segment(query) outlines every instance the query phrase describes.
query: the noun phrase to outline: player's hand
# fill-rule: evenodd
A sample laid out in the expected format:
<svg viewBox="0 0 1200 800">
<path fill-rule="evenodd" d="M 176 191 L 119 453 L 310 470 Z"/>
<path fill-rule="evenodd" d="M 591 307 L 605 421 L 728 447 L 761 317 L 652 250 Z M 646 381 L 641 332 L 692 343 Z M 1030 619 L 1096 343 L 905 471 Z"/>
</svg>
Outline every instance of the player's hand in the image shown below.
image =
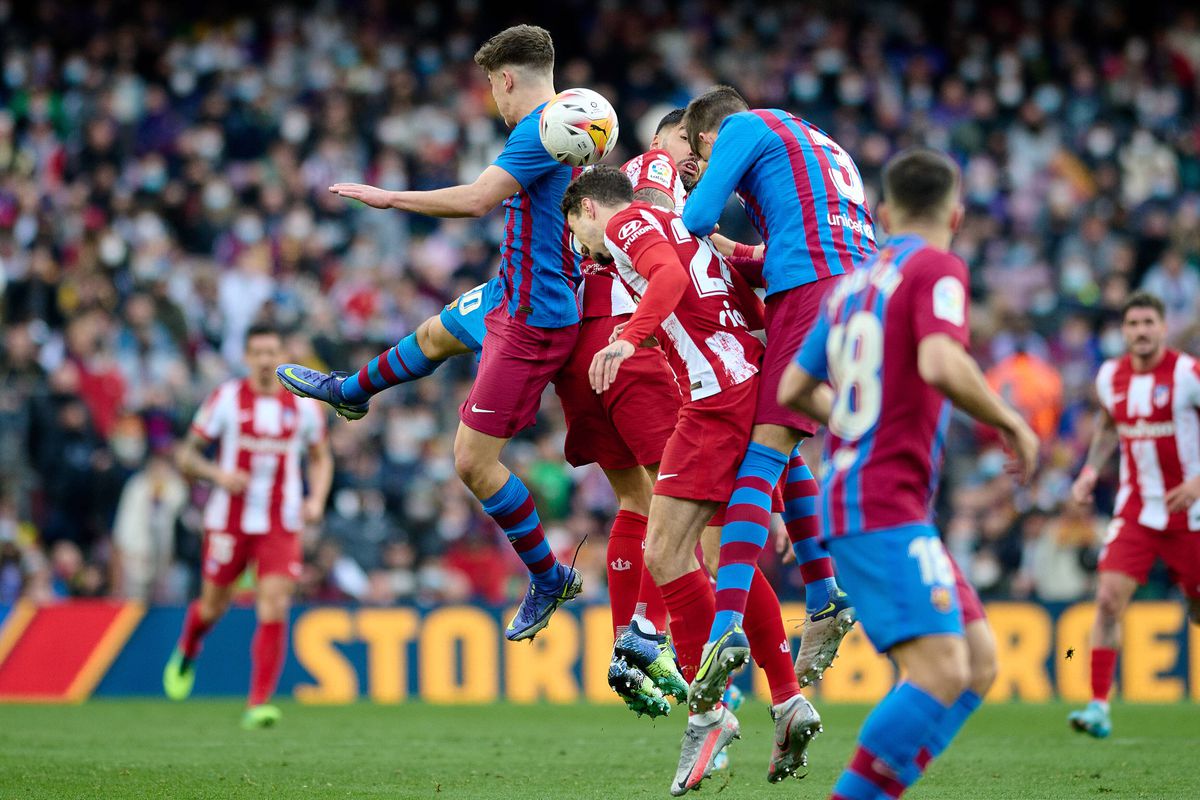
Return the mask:
<svg viewBox="0 0 1200 800">
<path fill-rule="evenodd" d="M 325 503 L 318 498 L 310 497 L 305 498 L 302 507 L 302 511 L 304 523 L 314 525 L 320 523 L 323 517 L 325 508 Z"/>
<path fill-rule="evenodd" d="M 1186 481 L 1168 491 L 1165 496 L 1168 511 L 1173 514 L 1187 509 L 1200 498 L 1200 476 Z"/>
<path fill-rule="evenodd" d="M 330 192 L 349 199 L 354 199 L 374 208 L 381 209 L 387 209 L 392 207 L 392 198 L 393 192 L 369 185 L 353 183 L 338 183 L 329 187 Z"/>
<path fill-rule="evenodd" d="M 1093 495 L 1098 476 L 1096 471 L 1091 466 L 1085 466 L 1072 485 L 1071 490 L 1071 495 L 1074 502 L 1080 505 L 1090 505 L 1093 501 Z"/>
<path fill-rule="evenodd" d="M 240 495 L 245 491 L 248 485 L 250 476 L 246 471 L 222 471 L 217 474 L 214 482 L 232 495 Z"/>
<path fill-rule="evenodd" d="M 620 366 L 625 360 L 633 355 L 636 349 L 632 344 L 627 341 L 618 339 L 600 351 L 594 356 L 589 372 L 589 378 L 591 386 L 596 393 L 603 393 L 613 384 Z"/>
<path fill-rule="evenodd" d="M 1037 436 L 1025 421 L 1019 415 L 1015 415 L 1011 426 L 1002 433 L 1003 439 L 1013 459 L 1009 466 L 1009 470 L 1020 483 L 1025 484 L 1030 482 L 1037 467 L 1040 442 Z"/>
<path fill-rule="evenodd" d="M 781 557 L 781 563 L 786 564 L 792 563 L 795 559 L 795 555 L 786 528 L 777 528 L 775 531 L 775 550 Z"/>
</svg>

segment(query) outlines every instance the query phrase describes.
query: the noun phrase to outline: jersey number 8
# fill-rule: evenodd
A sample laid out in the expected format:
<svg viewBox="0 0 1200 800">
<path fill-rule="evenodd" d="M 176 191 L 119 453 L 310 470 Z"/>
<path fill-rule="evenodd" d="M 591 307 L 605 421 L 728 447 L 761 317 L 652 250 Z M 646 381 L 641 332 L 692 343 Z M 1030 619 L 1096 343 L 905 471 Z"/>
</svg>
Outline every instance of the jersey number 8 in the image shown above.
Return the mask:
<svg viewBox="0 0 1200 800">
<path fill-rule="evenodd" d="M 882 387 L 880 373 L 883 351 L 882 327 L 878 318 L 870 312 L 860 311 L 853 314 L 846 323 L 833 326 L 827 339 L 826 350 L 831 382 L 835 390 L 835 398 L 829 422 L 830 430 L 843 439 L 854 440 L 861 438 L 877 423 L 881 408 Z"/>
</svg>

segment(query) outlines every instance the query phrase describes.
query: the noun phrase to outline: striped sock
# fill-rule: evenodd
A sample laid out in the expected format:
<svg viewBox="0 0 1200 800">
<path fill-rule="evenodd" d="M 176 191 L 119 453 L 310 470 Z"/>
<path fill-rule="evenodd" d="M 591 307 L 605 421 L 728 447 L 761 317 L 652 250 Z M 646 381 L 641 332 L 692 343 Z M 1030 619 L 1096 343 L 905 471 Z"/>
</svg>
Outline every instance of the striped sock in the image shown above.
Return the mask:
<svg viewBox="0 0 1200 800">
<path fill-rule="evenodd" d="M 443 361 L 431 361 L 420 349 L 415 333 L 411 333 L 395 345 L 371 360 L 356 373 L 346 377 L 339 388 L 344 400 L 350 403 L 361 403 L 387 388 L 421 378 L 431 374 Z"/>
<path fill-rule="evenodd" d="M 806 609 L 811 613 L 823 609 L 838 591 L 830 555 L 819 545 L 817 506 L 818 485 L 810 469 L 806 464 L 797 446 L 790 455 L 784 491 L 785 510 L 782 515 L 801 575 L 805 583 Z"/>
<path fill-rule="evenodd" d="M 949 709 L 935 698 L 915 685 L 906 682 L 899 685 L 878 704 L 865 721 L 860 732 L 859 745 L 848 766 L 835 785 L 832 797 L 848 800 L 876 800 L 882 797 L 899 797 L 906 787 L 900 773 L 916 760 L 920 752 L 943 722 Z"/>
<path fill-rule="evenodd" d="M 783 473 L 788 461 L 787 456 L 761 444 L 751 442 L 738 472 L 726 512 L 722 533 L 716 591 L 716 610 L 709 641 L 716 640 L 730 623 L 742 623 L 756 562 L 766 542 L 769 530 L 773 488 Z"/>
<path fill-rule="evenodd" d="M 910 786 L 919 779 L 931 761 L 945 751 L 972 713 L 980 707 L 982 700 L 976 692 L 967 689 L 948 710 L 940 722 L 931 733 L 928 739 L 920 749 L 914 761 L 901 774 L 901 780 L 905 787 Z M 900 797 L 897 793 L 891 797 Z"/>
<path fill-rule="evenodd" d="M 510 474 L 509 479 L 495 495 L 482 501 L 484 511 L 489 514 L 504 531 L 511 544 L 530 572 L 533 584 L 539 589 L 546 592 L 556 592 L 564 583 L 564 571 L 546 540 L 533 499 L 524 483 L 514 474 Z"/>
</svg>

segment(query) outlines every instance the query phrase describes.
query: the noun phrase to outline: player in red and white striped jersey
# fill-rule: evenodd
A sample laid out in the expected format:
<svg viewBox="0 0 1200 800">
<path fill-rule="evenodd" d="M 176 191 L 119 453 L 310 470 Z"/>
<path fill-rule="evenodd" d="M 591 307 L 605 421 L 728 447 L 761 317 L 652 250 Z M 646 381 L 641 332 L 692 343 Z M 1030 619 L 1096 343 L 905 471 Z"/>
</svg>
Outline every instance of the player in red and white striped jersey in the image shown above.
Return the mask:
<svg viewBox="0 0 1200 800">
<path fill-rule="evenodd" d="M 639 307 L 627 324 L 616 330 L 614 342 L 595 355 L 589 377 L 595 392 L 605 392 L 645 341 L 653 335 L 661 345 L 684 398 L 677 425 L 663 453 L 649 518 L 645 560 L 670 612 L 671 628 L 684 679 L 695 673 L 715 607 L 708 574 L 694 556 L 701 530 L 731 488 L 744 445 L 749 441 L 762 345 L 752 334 L 749 319 L 761 320 L 762 303 L 707 242 L 686 232 L 677 213 L 635 200 L 627 176 L 612 168 L 598 167 L 571 182 L 562 204 L 577 240 L 597 260 L 613 260 L 618 274 Z M 720 706 L 690 716 L 672 794 L 696 787 L 710 771 L 713 759 L 737 732 L 738 723 L 729 710 Z M 663 668 L 653 649 L 636 640 L 650 640 L 656 633 L 645 619 L 635 617 L 628 634 L 618 641 L 609 673 L 610 683 L 619 692 L 640 696 L 646 690 L 641 672 Z M 796 698 L 804 701 L 786 658 L 783 664 Z"/>
<path fill-rule="evenodd" d="M 242 727 L 266 727 L 278 721 L 279 709 L 267 704 L 276 687 L 286 654 L 286 625 L 291 596 L 301 568 L 301 532 L 305 523 L 315 523 L 322 517 L 331 484 L 333 463 L 326 437 L 325 413 L 317 401 L 296 397 L 276 383 L 275 368 L 283 358 L 281 334 L 266 326 L 255 326 L 247 333 L 245 355 L 248 377 L 221 384 L 200 408 L 178 458 L 184 474 L 213 483 L 213 490 L 203 513 L 204 534 L 201 596 L 189 605 L 180 641 L 164 672 L 164 689 L 171 699 L 182 700 L 190 694 L 195 675 L 194 664 L 204 636 L 225 612 L 232 597 L 235 582 L 252 560 L 256 564 L 258 625 L 251 648 L 251 687 Z M 307 457 L 308 496 L 304 495 L 302 458 Z M 205 459 L 203 451 L 216 443 L 216 460 Z"/>
<path fill-rule="evenodd" d="M 1156 559 L 1162 557 L 1189 601 L 1192 621 L 1200 625 L 1200 366 L 1192 356 L 1167 348 L 1164 306 L 1160 299 L 1143 292 L 1132 294 L 1123 307 L 1122 328 L 1128 353 L 1101 366 L 1096 383 L 1101 409 L 1086 463 L 1072 489 L 1075 501 L 1089 504 L 1099 471 L 1120 448 L 1120 484 L 1111 524 L 1100 559 L 1095 621 L 1092 633 L 1091 671 L 1093 700 L 1085 709 L 1070 714 L 1072 727 L 1101 739 L 1111 732 L 1108 702 L 1121 635 L 1121 619 L 1137 587 L 1145 582 Z"/>
</svg>

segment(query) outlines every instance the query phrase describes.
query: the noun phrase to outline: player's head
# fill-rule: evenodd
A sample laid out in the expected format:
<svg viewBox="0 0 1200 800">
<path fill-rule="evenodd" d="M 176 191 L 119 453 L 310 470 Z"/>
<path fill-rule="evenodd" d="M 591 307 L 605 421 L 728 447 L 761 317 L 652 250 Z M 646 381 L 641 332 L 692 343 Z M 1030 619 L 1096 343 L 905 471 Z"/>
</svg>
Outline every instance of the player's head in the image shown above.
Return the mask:
<svg viewBox="0 0 1200 800">
<path fill-rule="evenodd" d="M 685 109 L 678 108 L 669 112 L 660 120 L 651 143 L 652 148 L 660 148 L 667 151 L 675 164 L 685 189 L 690 192 L 699 178 L 698 160 L 689 143 L 686 128 L 683 124 Z"/>
<path fill-rule="evenodd" d="M 283 337 L 279 329 L 268 323 L 256 323 L 248 329 L 245 337 L 244 360 L 252 382 L 265 389 L 273 385 L 275 368 L 284 361 Z"/>
<path fill-rule="evenodd" d="M 1128 353 L 1140 359 L 1153 360 L 1166 348 L 1167 328 L 1165 320 L 1165 307 L 1163 301 L 1155 295 L 1141 290 L 1130 295 L 1122 306 L 1122 333 Z"/>
<path fill-rule="evenodd" d="M 611 166 L 600 165 L 586 171 L 573 180 L 567 188 L 562 201 L 562 210 L 585 255 L 589 255 L 599 263 L 606 264 L 613 261 L 605 245 L 605 228 L 612 217 L 632 203 L 634 190 L 624 171 Z"/>
<path fill-rule="evenodd" d="M 911 227 L 943 231 L 947 238 L 958 228 L 963 216 L 963 208 L 960 198 L 960 174 L 957 165 L 944 154 L 928 148 L 918 147 L 903 151 L 894 157 L 885 165 L 883 173 L 883 203 L 879 210 L 880 221 L 889 232 L 895 232 Z"/>
<path fill-rule="evenodd" d="M 717 137 L 717 132 L 723 120 L 730 115 L 748 110 L 749 106 L 745 100 L 736 90 L 729 86 L 720 85 L 714 87 L 692 100 L 687 107 L 685 114 L 686 135 L 691 149 L 700 159 L 707 161 L 711 155 L 712 147 Z"/>
<path fill-rule="evenodd" d="M 497 108 L 505 122 L 511 127 L 519 121 L 521 116 L 529 111 L 527 93 L 532 91 L 540 94 L 553 90 L 554 45 L 549 32 L 538 26 L 523 24 L 508 28 L 493 36 L 478 49 L 473 60 L 486 72 Z"/>
</svg>

